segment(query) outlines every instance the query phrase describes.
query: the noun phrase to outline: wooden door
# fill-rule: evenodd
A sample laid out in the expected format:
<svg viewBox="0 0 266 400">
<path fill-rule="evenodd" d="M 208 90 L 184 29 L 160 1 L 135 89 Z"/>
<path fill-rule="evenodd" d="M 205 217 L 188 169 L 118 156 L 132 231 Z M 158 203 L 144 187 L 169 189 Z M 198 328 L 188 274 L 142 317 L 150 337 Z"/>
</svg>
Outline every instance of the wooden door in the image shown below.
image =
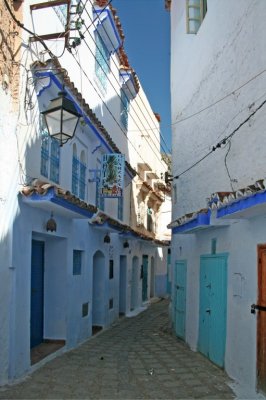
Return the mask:
<svg viewBox="0 0 266 400">
<path fill-rule="evenodd" d="M 266 311 L 262 310 L 258 310 L 257 313 L 257 379 L 258 377 L 257 383 L 259 389 L 266 393 Z M 258 305 L 266 308 L 266 245 L 258 246 Z"/>
</svg>

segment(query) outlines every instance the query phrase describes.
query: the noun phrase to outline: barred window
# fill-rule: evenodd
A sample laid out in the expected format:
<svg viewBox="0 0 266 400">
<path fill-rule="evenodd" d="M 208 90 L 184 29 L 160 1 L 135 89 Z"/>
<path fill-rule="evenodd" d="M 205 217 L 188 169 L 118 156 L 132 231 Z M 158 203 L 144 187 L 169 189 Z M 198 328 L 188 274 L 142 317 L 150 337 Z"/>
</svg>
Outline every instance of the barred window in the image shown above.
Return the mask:
<svg viewBox="0 0 266 400">
<path fill-rule="evenodd" d="M 126 95 L 125 94 L 124 90 L 122 88 L 121 93 L 121 109 L 120 118 L 122 126 L 127 130 L 128 128 L 128 117 L 129 105 L 129 101 Z"/>
<path fill-rule="evenodd" d="M 110 55 L 108 50 L 106 46 L 97 31 L 96 30 L 95 35 L 96 50 L 95 59 L 95 72 L 99 82 L 100 82 L 102 88 L 106 93 L 107 89 L 107 78 L 109 71 Z"/>
<path fill-rule="evenodd" d="M 72 193 L 78 197 L 83 200 L 85 199 L 86 177 L 86 173 L 85 154 L 83 150 L 81 154 L 80 160 L 77 156 L 76 144 L 73 145 L 72 166 Z"/>
<path fill-rule="evenodd" d="M 44 122 L 42 116 L 40 119 L 41 143 L 41 160 L 40 171 L 43 176 L 47 178 L 56 183 L 59 183 L 60 157 L 60 147 L 59 143 L 56 139 L 50 138 L 47 128 Z"/>
</svg>

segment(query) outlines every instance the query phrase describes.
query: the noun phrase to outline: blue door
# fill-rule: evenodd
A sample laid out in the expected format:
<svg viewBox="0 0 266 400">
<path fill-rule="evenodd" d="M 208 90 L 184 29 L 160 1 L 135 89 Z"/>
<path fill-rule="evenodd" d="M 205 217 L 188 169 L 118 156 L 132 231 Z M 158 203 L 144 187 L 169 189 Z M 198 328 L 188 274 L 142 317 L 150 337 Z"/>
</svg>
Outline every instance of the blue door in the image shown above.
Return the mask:
<svg viewBox="0 0 266 400">
<path fill-rule="evenodd" d="M 175 296 L 175 327 L 176 335 L 181 338 L 185 340 L 185 334 L 186 312 L 186 286 L 187 266 L 186 261 L 176 261 L 175 266 L 175 282 L 174 286 Z"/>
<path fill-rule="evenodd" d="M 43 341 L 43 316 L 44 294 L 44 242 L 40 241 L 32 240 L 31 272 L 31 307 L 30 330 L 30 344 L 31 348 L 36 346 Z"/>
<path fill-rule="evenodd" d="M 148 256 L 146 255 L 143 256 L 142 273 L 142 301 L 147 301 L 148 297 L 147 298 L 148 290 L 147 292 L 148 282 Z"/>
<path fill-rule="evenodd" d="M 199 322 L 199 338 L 198 345 L 199 351 L 208 357 L 212 361 L 223 368 L 224 362 L 226 332 L 226 320 L 227 286 L 227 255 L 221 254 L 214 255 L 201 256 L 200 269 L 200 299 Z"/>
</svg>

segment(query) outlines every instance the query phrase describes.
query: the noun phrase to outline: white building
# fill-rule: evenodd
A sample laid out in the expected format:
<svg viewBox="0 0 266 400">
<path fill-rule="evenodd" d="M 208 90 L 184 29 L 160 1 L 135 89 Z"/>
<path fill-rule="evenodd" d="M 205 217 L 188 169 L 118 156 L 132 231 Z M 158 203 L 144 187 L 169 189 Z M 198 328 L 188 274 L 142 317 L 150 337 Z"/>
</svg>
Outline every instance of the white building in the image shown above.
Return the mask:
<svg viewBox="0 0 266 400">
<path fill-rule="evenodd" d="M 6 40 L 1 57 L 0 73 L 1 77 L 0 98 L 1 183 L 0 204 L 1 219 L 0 310 L 1 359 L 0 368 L 0 385 L 26 374 L 36 361 L 36 348 L 50 344 L 58 344 L 61 351 L 72 348 L 91 336 L 93 332 L 108 326 L 121 315 L 140 310 L 152 297 L 165 295 L 167 279 L 167 246 L 171 235 L 165 227 L 170 221 L 170 191 L 160 178 L 168 168 L 160 155 L 160 126 L 122 47 L 124 37 L 120 22 L 114 9 L 104 1 L 99 0 L 82 8 L 80 2 L 52 2 L 5 0 L 0 6 Z M 80 117 L 74 138 L 60 147 L 58 141 L 50 139 L 43 114 L 62 89 Z M 109 181 L 114 180 L 110 199 L 100 196 L 100 178 L 102 156 L 111 155 L 108 166 Z M 124 181 L 122 197 L 111 197 L 119 188 L 119 179 L 112 172 L 119 169 L 121 155 L 125 156 L 125 171 L 120 174 Z"/>
<path fill-rule="evenodd" d="M 171 11 L 171 78 L 173 170 L 173 213 L 171 227 L 173 235 L 172 242 L 172 267 L 174 276 L 172 290 L 172 304 L 173 320 L 177 335 L 185 340 L 193 350 L 198 350 L 218 365 L 225 368 L 226 372 L 240 384 L 245 398 L 253 398 L 255 390 L 266 390 L 265 347 L 265 255 L 266 232 L 265 224 L 266 210 L 265 123 L 266 75 L 265 30 L 266 4 L 264 0 L 221 1 L 217 0 L 167 0 L 166 7 Z"/>
</svg>

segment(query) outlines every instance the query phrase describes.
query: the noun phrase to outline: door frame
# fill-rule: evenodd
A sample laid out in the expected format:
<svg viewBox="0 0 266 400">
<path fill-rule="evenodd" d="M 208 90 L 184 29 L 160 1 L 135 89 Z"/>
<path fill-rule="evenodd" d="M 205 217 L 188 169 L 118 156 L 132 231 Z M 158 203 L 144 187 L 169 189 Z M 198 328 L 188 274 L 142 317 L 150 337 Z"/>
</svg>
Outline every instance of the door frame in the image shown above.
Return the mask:
<svg viewBox="0 0 266 400">
<path fill-rule="evenodd" d="M 260 362 L 262 357 L 261 358 L 262 351 L 261 353 L 262 347 L 262 337 L 261 332 L 263 328 L 262 327 L 262 316 L 264 315 L 261 311 L 257 310 L 257 341 L 256 346 L 257 344 L 256 363 L 256 370 L 257 386 L 258 390 L 262 390 L 263 393 L 265 393 L 265 388 L 263 391 L 263 388 L 260 382 L 259 376 L 259 372 L 261 368 Z M 257 300 L 257 304 L 260 305 L 265 305 L 263 304 L 262 303 L 262 298 L 263 284 L 262 279 L 263 269 L 263 265 L 261 261 L 261 253 L 266 250 L 266 244 L 258 244 L 257 247 Z M 264 361 L 265 365 L 266 363 L 265 361 Z M 266 369 L 266 364 L 265 366 Z"/>
</svg>

